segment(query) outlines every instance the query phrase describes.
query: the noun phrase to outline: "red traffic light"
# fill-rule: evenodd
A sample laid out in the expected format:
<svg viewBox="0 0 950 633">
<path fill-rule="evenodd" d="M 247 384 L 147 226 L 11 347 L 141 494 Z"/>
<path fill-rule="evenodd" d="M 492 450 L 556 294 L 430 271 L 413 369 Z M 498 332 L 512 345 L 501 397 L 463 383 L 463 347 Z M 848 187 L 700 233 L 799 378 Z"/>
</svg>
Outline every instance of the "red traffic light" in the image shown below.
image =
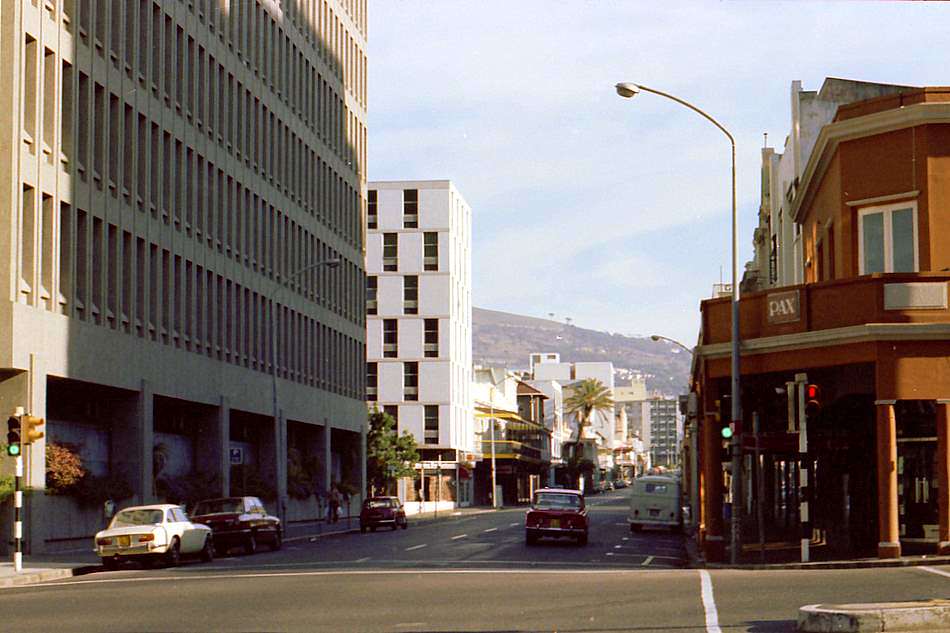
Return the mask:
<svg viewBox="0 0 950 633">
<path fill-rule="evenodd" d="M 819 387 L 815 384 L 807 384 L 805 387 L 805 414 L 810 417 L 819 414 L 821 407 L 821 392 Z"/>
</svg>

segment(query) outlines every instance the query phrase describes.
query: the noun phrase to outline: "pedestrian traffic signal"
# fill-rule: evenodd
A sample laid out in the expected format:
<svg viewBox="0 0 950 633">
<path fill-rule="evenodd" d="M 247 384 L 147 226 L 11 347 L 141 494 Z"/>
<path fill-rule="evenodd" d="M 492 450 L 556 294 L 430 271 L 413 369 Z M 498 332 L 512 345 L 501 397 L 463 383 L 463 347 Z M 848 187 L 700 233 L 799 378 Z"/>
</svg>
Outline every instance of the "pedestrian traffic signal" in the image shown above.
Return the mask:
<svg viewBox="0 0 950 633">
<path fill-rule="evenodd" d="M 20 455 L 21 449 L 21 422 L 19 416 L 10 416 L 7 422 L 8 426 L 7 441 L 7 454 L 10 456 L 16 456 Z"/>
<path fill-rule="evenodd" d="M 805 385 L 805 415 L 810 418 L 817 416 L 820 412 L 821 408 L 821 395 L 820 388 L 815 384 L 810 383 Z"/>
<path fill-rule="evenodd" d="M 45 424 L 45 420 L 34 416 L 25 415 L 21 417 L 22 429 L 22 444 L 31 444 L 35 441 L 44 437 L 44 432 L 38 429 Z"/>
</svg>

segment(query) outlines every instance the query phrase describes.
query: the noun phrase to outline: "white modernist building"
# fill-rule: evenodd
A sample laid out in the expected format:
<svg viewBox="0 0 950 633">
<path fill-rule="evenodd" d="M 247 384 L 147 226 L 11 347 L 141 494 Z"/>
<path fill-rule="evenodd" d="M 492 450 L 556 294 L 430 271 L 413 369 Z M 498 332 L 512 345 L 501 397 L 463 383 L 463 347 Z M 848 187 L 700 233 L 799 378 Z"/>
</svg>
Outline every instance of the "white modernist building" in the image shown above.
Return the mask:
<svg viewBox="0 0 950 633">
<path fill-rule="evenodd" d="M 426 469 L 424 487 L 420 476 L 417 490 L 404 490 L 407 502 L 440 500 L 444 505 L 470 504 L 472 485 L 465 466 L 476 451 L 472 402 L 471 209 L 453 184 L 448 180 L 368 182 L 367 213 L 367 400 L 396 417 L 399 431 L 410 431 L 419 445 L 422 463 L 441 462 L 441 475 Z"/>
</svg>

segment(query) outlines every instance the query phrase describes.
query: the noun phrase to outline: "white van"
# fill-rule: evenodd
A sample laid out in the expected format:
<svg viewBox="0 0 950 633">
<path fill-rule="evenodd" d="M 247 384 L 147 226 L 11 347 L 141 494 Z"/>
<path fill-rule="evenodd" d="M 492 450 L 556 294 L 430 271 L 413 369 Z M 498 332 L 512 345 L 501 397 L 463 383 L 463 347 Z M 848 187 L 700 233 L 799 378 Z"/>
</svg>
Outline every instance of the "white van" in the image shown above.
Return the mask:
<svg viewBox="0 0 950 633">
<path fill-rule="evenodd" d="M 679 482 L 672 477 L 658 475 L 642 476 L 635 480 L 632 485 L 630 495 L 630 507 L 628 519 L 632 533 L 638 531 L 644 526 L 668 527 L 675 532 L 682 528 L 682 516 L 680 486 Z"/>
</svg>

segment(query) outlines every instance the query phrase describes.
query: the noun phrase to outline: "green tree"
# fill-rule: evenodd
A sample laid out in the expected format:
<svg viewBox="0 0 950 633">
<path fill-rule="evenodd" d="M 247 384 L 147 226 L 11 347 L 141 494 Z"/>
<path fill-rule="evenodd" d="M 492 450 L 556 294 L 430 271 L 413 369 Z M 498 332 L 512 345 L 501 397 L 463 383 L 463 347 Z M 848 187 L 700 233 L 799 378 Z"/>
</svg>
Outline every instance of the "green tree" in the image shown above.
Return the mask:
<svg viewBox="0 0 950 633">
<path fill-rule="evenodd" d="M 614 404 L 610 391 L 603 383 L 595 379 L 585 379 L 574 386 L 571 395 L 564 402 L 564 408 L 566 413 L 575 415 L 578 423 L 578 441 L 584 438 L 583 430 L 590 425 L 593 414 L 598 411 L 612 411 Z"/>
<path fill-rule="evenodd" d="M 388 491 L 399 478 L 408 477 L 414 475 L 414 464 L 420 460 L 415 438 L 407 431 L 399 435 L 394 418 L 388 414 L 377 409 L 369 413 L 369 429 L 367 437 L 367 480 L 373 492 Z"/>
</svg>

